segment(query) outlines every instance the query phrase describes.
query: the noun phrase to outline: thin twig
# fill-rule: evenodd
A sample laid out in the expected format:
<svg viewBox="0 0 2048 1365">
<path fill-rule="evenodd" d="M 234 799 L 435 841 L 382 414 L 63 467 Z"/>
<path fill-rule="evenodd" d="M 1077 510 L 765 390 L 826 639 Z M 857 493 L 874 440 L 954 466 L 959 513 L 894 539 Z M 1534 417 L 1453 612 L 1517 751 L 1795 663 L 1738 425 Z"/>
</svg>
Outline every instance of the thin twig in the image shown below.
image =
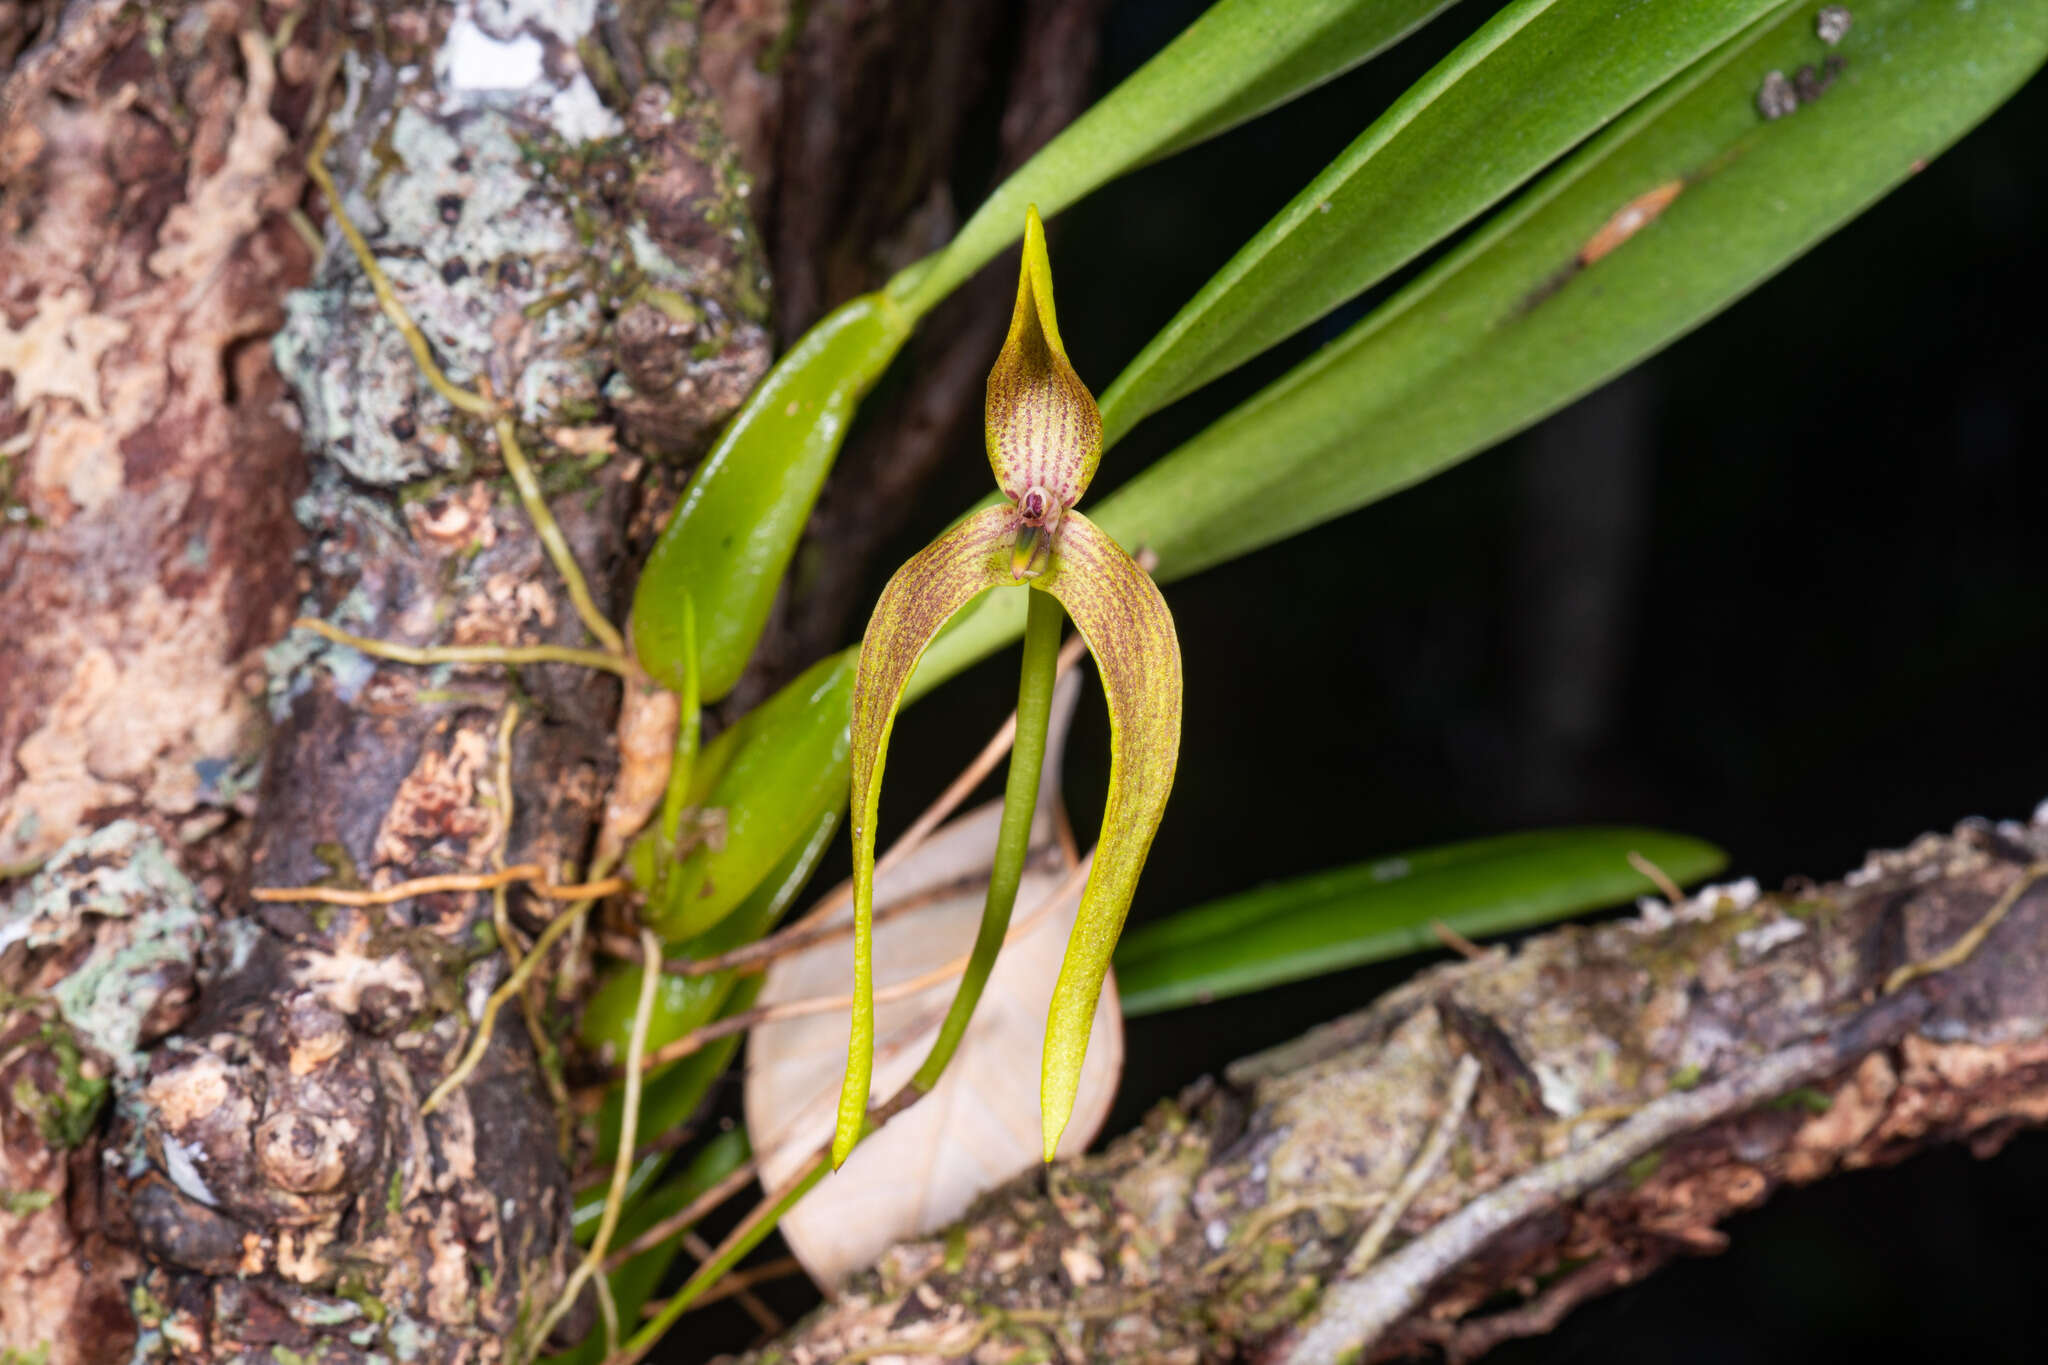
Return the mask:
<svg viewBox="0 0 2048 1365">
<path fill-rule="evenodd" d="M 1634 869 L 1654 884 L 1674 909 L 1685 903 L 1686 897 L 1676 883 L 1660 866 L 1638 851 L 1630 850 L 1626 855 L 1626 859 Z"/>
<path fill-rule="evenodd" d="M 481 645 L 407 646 L 350 633 L 317 618 L 303 617 L 294 620 L 293 627 L 307 629 L 370 656 L 414 666 L 553 663 L 563 663 L 600 669 L 626 677 L 634 666 L 627 658 L 604 651 L 557 645 Z"/>
<path fill-rule="evenodd" d="M 1883 991 L 1887 995 L 1895 993 L 1917 978 L 1949 970 L 1962 964 L 1972 956 L 2001 921 L 2034 884 L 2048 874 L 2048 860 L 2029 864 L 1986 913 L 1950 947 L 1931 957 L 1900 966 L 1886 980 Z"/>
<path fill-rule="evenodd" d="M 779 958 L 812 945 L 851 935 L 852 921 L 826 922 L 809 915 L 772 936 L 708 959 L 670 958 L 664 969 L 675 975 L 696 976 L 729 971 L 745 974 L 763 971 Z M 873 920 L 879 924 L 972 890 L 982 880 L 971 873 L 938 886 L 931 887 L 877 910 Z M 606 951 L 616 952 L 624 943 L 606 943 Z"/>
<path fill-rule="evenodd" d="M 685 1207 L 649 1228 L 610 1256 L 605 1265 L 607 1273 L 615 1272 L 627 1262 L 692 1226 L 725 1202 L 754 1179 L 758 1166 L 757 1160 L 751 1158 L 741 1164 Z"/>
<path fill-rule="evenodd" d="M 628 1067 L 623 1096 L 620 1136 L 611 1183 L 599 1225 L 587 1252 L 531 1337 L 537 1350 L 575 1301 L 585 1284 L 601 1270 L 621 1213 L 633 1164 L 642 1092 L 640 1060 L 644 1052 L 661 974 L 652 964 L 658 958 L 659 941 L 651 929 L 641 929 L 644 965 L 628 1049 Z M 616 1315 L 607 1320 L 606 1352 L 618 1349 Z"/>
<path fill-rule="evenodd" d="M 1357 1276 L 1378 1257 L 1379 1252 L 1401 1218 L 1443 1162 L 1458 1127 L 1462 1124 L 1473 1100 L 1481 1069 L 1478 1060 L 1469 1053 L 1460 1056 L 1450 1083 L 1444 1109 L 1409 1168 L 1345 1260 L 1344 1275 Z"/>
<path fill-rule="evenodd" d="M 737 1298 L 741 1306 L 762 1330 L 771 1335 L 780 1333 L 786 1326 L 775 1313 L 751 1291 L 743 1273 L 735 1270 L 722 1278 L 698 1300 L 699 1306 L 712 1299 L 729 1296 Z M 685 1232 L 680 1240 L 684 1250 L 701 1263 L 709 1260 L 715 1253 L 714 1249 L 694 1232 Z"/>
<path fill-rule="evenodd" d="M 802 1264 L 793 1257 L 784 1256 L 745 1270 L 736 1270 L 728 1274 L 697 1299 L 696 1306 L 701 1307 L 757 1285 L 804 1273 Z M 651 1299 L 642 1306 L 642 1317 L 656 1316 L 666 1305 L 667 1299 Z"/>
<path fill-rule="evenodd" d="M 636 1164 L 650 1156 L 674 1150 L 688 1143 L 698 1136 L 700 1131 L 695 1124 L 685 1123 L 639 1145 L 634 1154 Z M 574 1194 L 581 1195 L 607 1184 L 610 1178 L 608 1169 L 586 1168 L 572 1180 L 571 1189 Z"/>
<path fill-rule="evenodd" d="M 1438 920 L 1431 923 L 1432 932 L 1444 945 L 1467 960 L 1476 960 L 1487 956 L 1487 951 L 1445 922 Z"/>
</svg>

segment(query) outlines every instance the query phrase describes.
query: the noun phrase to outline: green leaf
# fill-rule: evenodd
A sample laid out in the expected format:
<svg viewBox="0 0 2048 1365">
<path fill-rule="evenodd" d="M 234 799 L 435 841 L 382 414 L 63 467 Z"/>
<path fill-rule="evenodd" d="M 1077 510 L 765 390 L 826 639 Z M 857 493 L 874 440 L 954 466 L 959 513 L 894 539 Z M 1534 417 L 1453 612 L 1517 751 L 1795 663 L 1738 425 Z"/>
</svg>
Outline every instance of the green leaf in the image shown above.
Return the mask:
<svg viewBox="0 0 2048 1365">
<path fill-rule="evenodd" d="M 616 1237 L 617 1245 L 626 1245 L 662 1220 L 680 1212 L 746 1161 L 751 1153 L 745 1132 L 735 1129 L 711 1138 L 694 1154 L 683 1172 L 632 1205 L 621 1219 Z M 623 1332 L 638 1322 L 641 1308 L 652 1295 L 674 1259 L 680 1240 L 680 1228 L 677 1235 L 629 1260 L 610 1276 L 610 1287 Z M 606 1356 L 603 1327 L 599 1322 L 578 1346 L 544 1359 L 543 1365 L 598 1365 Z"/>
<path fill-rule="evenodd" d="M 1682 885 L 1709 876 L 1726 864 L 1721 851 L 1696 839 L 1644 829 L 1595 827 L 1532 832 L 1433 847 L 1259 888 L 1185 911 L 1131 933 L 1114 957 L 1125 1015 L 1136 1016 L 1224 997 L 1442 946 L 1431 928 L 1439 922 L 1471 938 L 1537 925 L 1653 892 L 1658 888 L 1628 862 L 1628 853 L 1637 852 Z"/>
<path fill-rule="evenodd" d="M 1401 97 L 1227 263 L 1150 343 L 1103 395 L 1102 408 L 1110 443 L 1142 417 L 1265 350 L 1410 261 L 1680 71 L 1784 0 L 1652 0 L 1619 9 L 1609 0 L 1520 0 L 1510 4 Z"/>
<path fill-rule="evenodd" d="M 1967 131 L 2023 82 L 2048 54 L 2048 3 L 2035 0 L 1963 8 L 1947 0 L 1884 0 L 1856 6 L 1854 27 L 1832 53 L 1814 34 L 1815 5 L 1799 4 L 1716 53 L 1543 182 L 1461 249 L 1322 352 L 1133 482 L 1099 514 L 1127 542 L 1153 545 L 1167 577 L 1194 571 L 1294 533 L 1424 478 L 1541 418 L 1712 316 L 1842 225 Z M 1784 119 L 1764 120 L 1756 101 L 1766 75 L 1824 62 L 1833 55 L 1844 64 L 1829 90 Z M 1656 215 L 1623 235 L 1632 215 L 1679 188 Z"/>
<path fill-rule="evenodd" d="M 1282 539 L 1429 477 L 1538 420 L 1704 322 L 1834 231 L 1953 143 L 2019 87 L 2048 57 L 2048 0 L 1962 6 L 1948 0 L 1877 0 L 1857 5 L 1850 34 L 1832 51 L 1815 36 L 1815 3 L 1792 5 L 1710 55 L 1553 172 L 1436 265 L 1340 338 L 1097 505 L 1092 515 L 1124 545 L 1149 547 L 1160 557 L 1155 577 L 1167 582 Z M 934 643 L 909 691 L 914 696 L 1018 634 L 1022 609 L 994 593 Z M 1823 63 L 1833 55 L 1844 64 L 1828 91 L 1787 117 L 1765 121 L 1756 105 L 1766 75 Z"/>
<path fill-rule="evenodd" d="M 850 650 L 823 659 L 741 721 L 737 738 L 726 743 L 728 732 L 706 749 L 698 768 L 719 774 L 701 801 L 708 809 L 722 812 L 724 839 L 695 849 L 663 879 L 645 911 L 647 920 L 669 943 L 680 942 L 710 929 L 752 896 L 781 860 L 846 798 L 849 756 L 846 711 L 855 671 L 855 653 Z"/>
<path fill-rule="evenodd" d="M 650 674 L 670 689 L 681 690 L 685 680 L 685 596 L 695 603 L 701 697 L 706 702 L 718 701 L 735 685 L 756 645 L 802 530 L 858 403 L 909 336 L 914 318 L 878 292 L 850 300 L 813 327 L 754 390 L 697 469 L 644 567 L 633 603 L 632 636 L 636 657 Z"/>
<path fill-rule="evenodd" d="M 1181 660 L 1173 618 L 1151 577 L 1112 539 L 1078 511 L 1067 514 L 1046 571 L 1031 586 L 1056 598 L 1075 622 L 1096 661 L 1110 715 L 1111 757 L 1107 799 L 1094 860 L 1050 1005 L 1040 1081 L 1045 1160 L 1051 1161 L 1072 1111 L 1100 990 L 1172 785 L 1177 762 L 1182 710 Z"/>
<path fill-rule="evenodd" d="M 1046 145 L 995 190 L 942 252 L 902 273 L 889 289 L 920 315 L 1010 244 L 1028 205 L 1037 204 L 1049 216 L 1130 170 L 1206 139 L 1293 98 L 1371 58 L 1450 6 L 1447 0 L 1219 0 L 1168 45 Z"/>
<path fill-rule="evenodd" d="M 1017 526 L 1015 510 L 1007 505 L 978 512 L 956 525 L 902 565 L 884 587 L 864 636 L 851 703 L 851 812 L 855 925 L 855 986 L 847 1069 L 840 1097 L 833 1166 L 842 1164 L 861 1134 L 871 1085 L 874 1038 L 872 975 L 875 824 L 888 741 L 902 689 L 931 639 L 955 612 L 983 590 L 1011 581 L 1008 559 Z"/>
<path fill-rule="evenodd" d="M 784 857 L 738 908 L 705 933 L 679 946 L 681 955 L 701 960 L 718 956 L 758 940 L 779 921 L 806 884 L 831 843 L 840 818 L 836 803 Z M 726 971 L 698 975 L 666 974 L 659 980 L 646 1046 L 651 1053 L 734 1009 L 734 1000 L 759 988 L 760 978 Z M 659 1134 L 690 1118 L 723 1065 L 707 1054 L 731 1054 L 727 1039 L 718 1041 L 652 1073 L 642 1096 L 641 1132 Z M 580 1041 L 593 1055 L 625 1056 L 640 984 L 638 963 L 615 964 L 589 998 L 579 1026 Z M 607 1165 L 615 1154 L 622 1114 L 622 1090 L 614 1085 L 599 1112 L 598 1165 Z"/>
</svg>

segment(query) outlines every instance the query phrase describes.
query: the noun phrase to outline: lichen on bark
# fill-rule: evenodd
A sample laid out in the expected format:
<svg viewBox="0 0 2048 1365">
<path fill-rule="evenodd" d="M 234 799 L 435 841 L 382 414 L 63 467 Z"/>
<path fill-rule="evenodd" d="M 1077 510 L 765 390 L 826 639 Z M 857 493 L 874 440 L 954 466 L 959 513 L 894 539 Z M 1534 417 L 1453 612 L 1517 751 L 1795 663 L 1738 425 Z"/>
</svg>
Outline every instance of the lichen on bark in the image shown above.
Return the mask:
<svg viewBox="0 0 2048 1365">
<path fill-rule="evenodd" d="M 27 518 L 0 534 L 1 567 L 38 587 L 6 607 L 27 654 L 7 654 L 0 769 L 28 780 L 0 790 L 1 861 L 59 853 L 9 924 L 0 969 L 24 975 L 5 1006 L 9 1077 L 30 1083 L 0 1126 L 34 1174 L 0 1214 L 33 1222 L 49 1275 L 0 1274 L 0 1347 L 72 1360 L 153 1359 L 499 1359 L 558 1287 L 570 1245 L 562 1131 L 521 1026 L 501 1027 L 474 1080 L 431 1116 L 419 1104 L 468 1039 L 477 1002 L 503 974 L 486 896 L 447 894 L 369 910 L 245 901 L 248 884 L 368 883 L 521 860 L 572 868 L 584 857 L 609 784 L 614 687 L 568 667 L 406 669 L 296 635 L 268 649 L 295 608 L 374 636 L 424 643 L 579 642 L 580 627 L 499 469 L 490 434 L 440 406 L 331 229 L 315 255 L 293 223 L 313 135 L 331 112 L 342 135 L 326 161 L 443 364 L 513 401 L 558 521 L 609 606 L 673 474 L 650 457 L 692 456 L 766 365 L 762 276 L 736 182 L 710 115 L 650 80 L 599 92 L 584 70 L 597 7 L 457 4 L 373 13 L 306 9 L 276 42 L 258 5 L 213 5 L 174 25 L 80 0 L 47 46 L 22 59 L 4 94 L 8 260 L 35 258 L 0 317 L 0 436 L 21 458 L 12 491 Z M 121 957 L 101 964 L 49 908 L 107 886 L 123 839 L 122 875 L 146 889 Z M 175 942 L 184 974 L 146 1009 L 138 978 L 149 943 Z M 66 1323 L 17 1295 L 67 1294 L 94 1323 Z M 147 822 L 62 843 L 126 802 Z M 514 700 L 513 797 L 497 777 L 498 740 Z M 223 726 L 183 705 L 186 696 L 222 697 Z M 98 261 L 142 271 L 101 279 Z"/>
</svg>

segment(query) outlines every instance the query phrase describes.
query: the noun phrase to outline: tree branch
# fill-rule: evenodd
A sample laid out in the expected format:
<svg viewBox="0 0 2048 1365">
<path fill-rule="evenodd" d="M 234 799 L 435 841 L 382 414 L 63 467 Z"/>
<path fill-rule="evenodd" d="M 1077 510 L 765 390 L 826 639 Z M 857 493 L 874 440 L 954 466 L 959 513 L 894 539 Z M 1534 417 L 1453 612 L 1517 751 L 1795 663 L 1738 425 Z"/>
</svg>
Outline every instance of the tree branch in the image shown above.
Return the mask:
<svg viewBox="0 0 2048 1365">
<path fill-rule="evenodd" d="M 2048 1113 L 2048 884 L 2021 884 L 2048 849 L 2048 825 L 1971 823 L 1869 860 L 1839 882 L 1764 896 L 1742 883 L 1603 925 L 1568 927 L 1482 958 L 1433 967 L 1364 1010 L 1198 1084 L 1103 1152 L 1023 1178 L 984 1198 L 956 1229 L 899 1248 L 776 1345 L 780 1360 L 805 1365 L 874 1346 L 936 1359 L 966 1359 L 966 1341 L 1050 1344 L 1070 1358 L 1307 1362 L 1404 1357 L 1433 1347 L 1465 1360 L 1510 1337 L 1549 1330 L 1577 1302 L 1639 1278 L 1681 1252 L 1714 1252 L 1726 1243 L 1716 1223 L 1774 1190 L 1976 1135 L 1982 1146 Z M 1397 1248 L 1354 1274 L 1345 1265 L 1443 1114 L 1460 1057 L 1480 1060 L 1485 1076 L 1443 1166 L 1396 1221 Z M 2010 907 L 1967 961 L 1885 994 L 1887 977 L 1952 945 L 2007 899 Z"/>
</svg>

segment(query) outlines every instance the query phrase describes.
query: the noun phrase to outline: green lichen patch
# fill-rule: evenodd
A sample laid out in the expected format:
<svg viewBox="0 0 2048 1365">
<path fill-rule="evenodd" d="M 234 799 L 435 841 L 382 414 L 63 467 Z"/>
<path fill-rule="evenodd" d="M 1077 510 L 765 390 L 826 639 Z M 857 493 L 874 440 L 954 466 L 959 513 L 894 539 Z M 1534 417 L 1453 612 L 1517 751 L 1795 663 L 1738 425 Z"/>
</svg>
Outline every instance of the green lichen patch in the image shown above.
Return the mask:
<svg viewBox="0 0 2048 1365">
<path fill-rule="evenodd" d="M 172 991 L 189 989 L 208 917 L 197 889 L 172 862 L 159 838 L 135 821 L 119 821 L 65 844 L 0 913 L 0 951 L 18 941 L 33 951 L 89 940 L 91 947 L 45 990 L 77 1043 L 106 1059 L 118 1077 L 137 1075 L 142 1063 L 140 1048 L 147 1021 Z"/>
<path fill-rule="evenodd" d="M 40 1211 L 51 1206 L 55 1200 L 54 1191 L 44 1189 L 20 1190 L 0 1189 L 0 1211 L 18 1217 Z"/>
<path fill-rule="evenodd" d="M 83 1052 L 67 1027 L 55 1021 L 45 1021 L 40 1032 L 41 1051 L 54 1068 L 54 1076 L 41 1084 L 21 1067 L 8 1094 L 14 1109 L 32 1119 L 45 1142 L 56 1148 L 71 1149 L 81 1145 L 91 1134 L 108 1095 L 109 1080 L 96 1062 Z"/>
</svg>

